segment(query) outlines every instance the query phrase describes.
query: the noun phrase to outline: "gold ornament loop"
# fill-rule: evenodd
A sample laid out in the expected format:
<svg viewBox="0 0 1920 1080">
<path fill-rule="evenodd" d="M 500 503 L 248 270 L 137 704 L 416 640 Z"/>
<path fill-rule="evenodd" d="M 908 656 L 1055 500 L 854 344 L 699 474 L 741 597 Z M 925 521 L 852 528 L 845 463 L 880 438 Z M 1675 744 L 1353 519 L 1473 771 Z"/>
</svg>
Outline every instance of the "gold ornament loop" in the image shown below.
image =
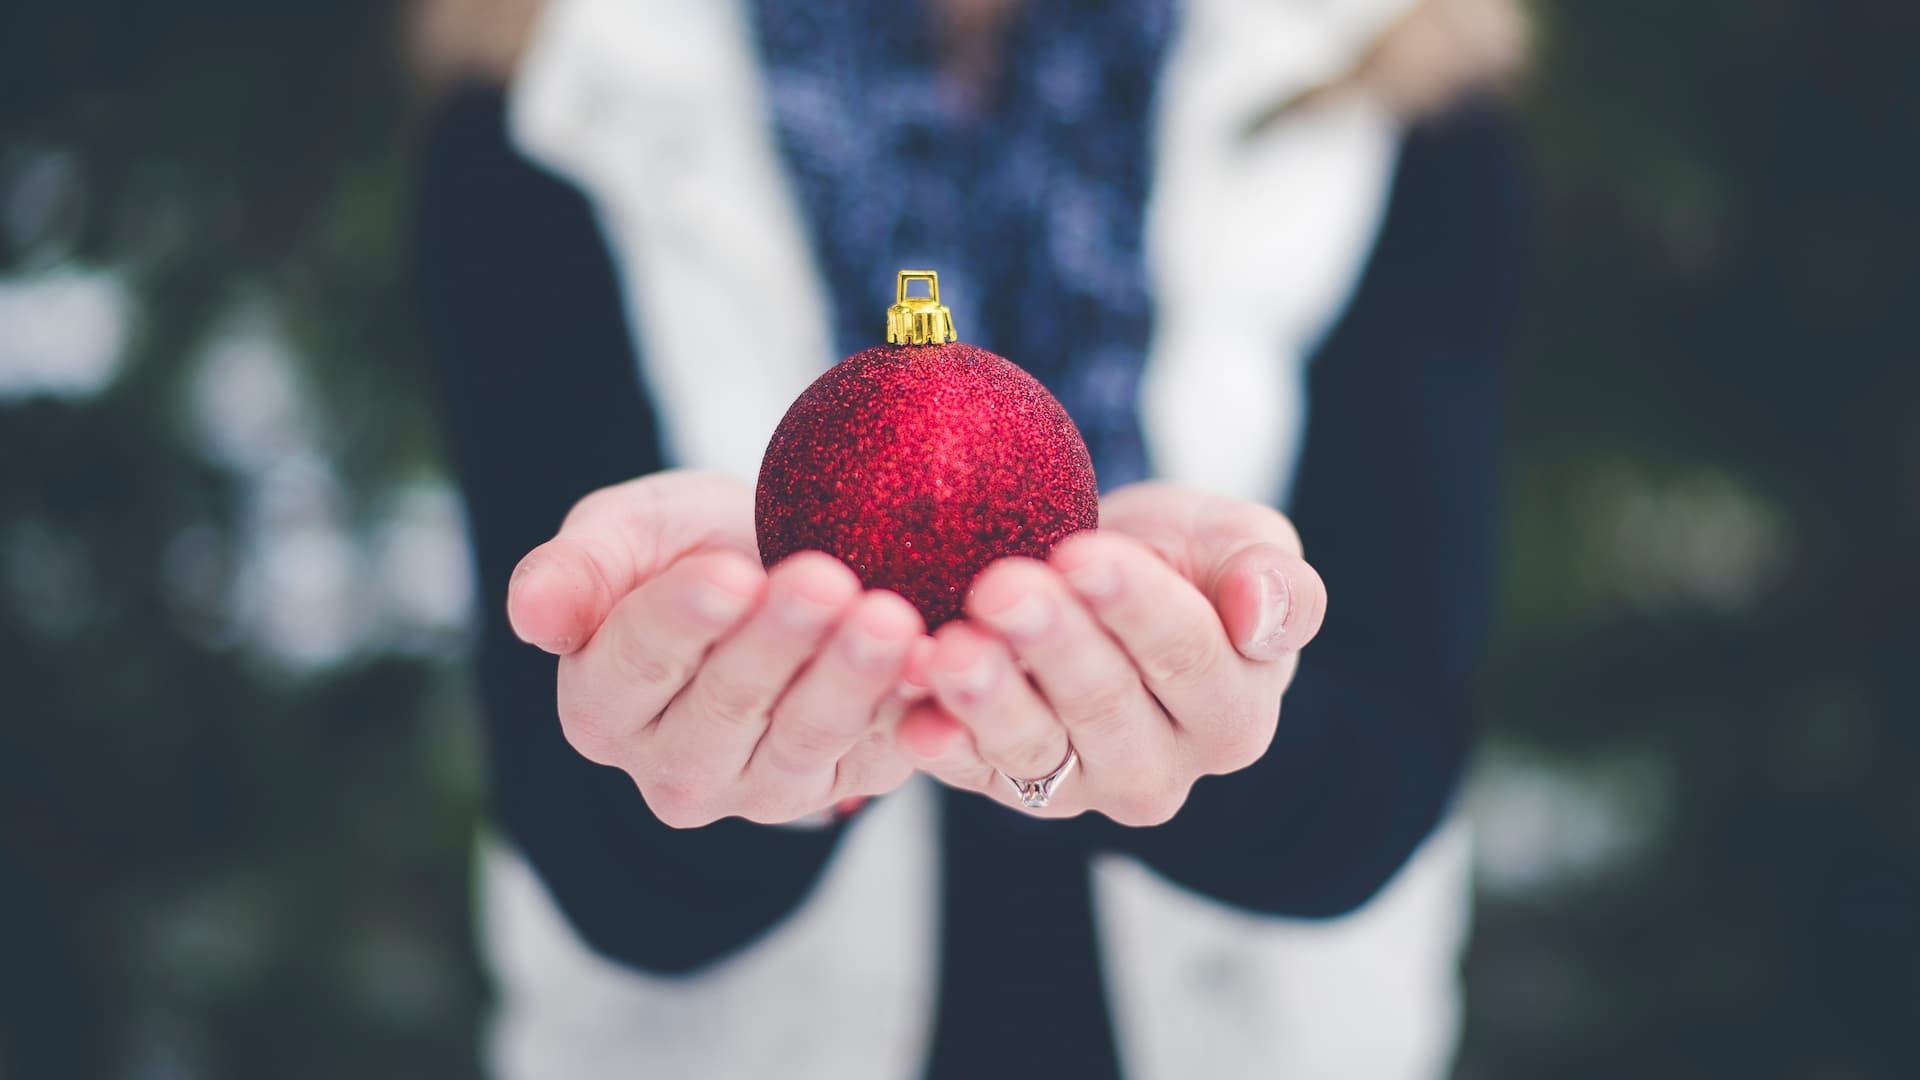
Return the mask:
<svg viewBox="0 0 1920 1080">
<path fill-rule="evenodd" d="M 942 344 L 956 340 L 950 309 L 940 303 L 937 272 L 929 270 L 902 270 L 898 272 L 896 302 L 887 312 L 888 325 L 887 336 L 888 343 L 919 345 Z M 925 281 L 928 287 L 928 295 L 924 297 L 908 296 L 909 284 L 918 281 Z"/>
</svg>

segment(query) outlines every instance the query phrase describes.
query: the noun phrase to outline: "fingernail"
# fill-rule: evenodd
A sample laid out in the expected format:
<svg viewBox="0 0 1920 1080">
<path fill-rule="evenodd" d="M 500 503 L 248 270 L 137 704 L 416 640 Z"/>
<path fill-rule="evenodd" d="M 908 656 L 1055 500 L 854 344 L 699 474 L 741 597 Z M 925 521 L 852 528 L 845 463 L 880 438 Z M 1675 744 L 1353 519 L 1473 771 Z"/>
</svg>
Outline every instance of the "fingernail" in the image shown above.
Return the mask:
<svg viewBox="0 0 1920 1080">
<path fill-rule="evenodd" d="M 949 693 L 959 701 L 972 702 L 983 698 L 995 683 L 999 675 L 999 665 L 989 656 L 983 656 L 969 666 L 954 672 L 948 672 L 943 680 Z"/>
<path fill-rule="evenodd" d="M 1117 572 L 1109 560 L 1096 558 L 1076 568 L 1062 571 L 1063 575 L 1080 594 L 1089 599 L 1102 600 L 1110 598 L 1118 592 L 1119 584 Z"/>
<path fill-rule="evenodd" d="M 716 622 L 733 620 L 743 613 L 750 602 L 749 598 L 712 583 L 703 583 L 694 591 L 693 602 L 697 614 L 706 619 Z"/>
<path fill-rule="evenodd" d="M 538 562 L 532 556 L 522 560 L 515 568 L 510 575 L 508 593 L 510 605 L 513 597 L 520 593 L 526 586 Z"/>
<path fill-rule="evenodd" d="M 789 593 L 773 598 L 773 613 L 783 626 L 796 631 L 807 631 L 816 630 L 827 623 L 837 609 L 833 606 L 798 593 Z"/>
<path fill-rule="evenodd" d="M 1259 615 L 1251 646 L 1260 649 L 1269 649 L 1286 630 L 1293 608 L 1292 586 L 1286 575 L 1276 568 L 1268 568 L 1261 572 L 1259 578 L 1260 587 L 1259 594 L 1260 602 Z"/>
<path fill-rule="evenodd" d="M 518 640 L 551 653 L 561 654 L 571 651 L 572 641 L 568 635 L 558 635 L 544 638 L 530 634 L 524 629 L 515 614 L 520 608 L 519 598 L 536 566 L 542 564 L 529 555 L 516 565 L 509 578 L 507 607 L 512 631 Z"/>
<path fill-rule="evenodd" d="M 982 613 L 987 622 L 1003 632 L 1017 636 L 1034 636 L 1045 630 L 1052 618 L 1047 601 L 1037 593 L 1026 593 L 1010 606 L 996 613 Z"/>
<path fill-rule="evenodd" d="M 851 663 L 860 668 L 872 670 L 898 663 L 904 642 L 880 637 L 858 626 L 851 626 L 843 636 L 843 651 Z"/>
</svg>

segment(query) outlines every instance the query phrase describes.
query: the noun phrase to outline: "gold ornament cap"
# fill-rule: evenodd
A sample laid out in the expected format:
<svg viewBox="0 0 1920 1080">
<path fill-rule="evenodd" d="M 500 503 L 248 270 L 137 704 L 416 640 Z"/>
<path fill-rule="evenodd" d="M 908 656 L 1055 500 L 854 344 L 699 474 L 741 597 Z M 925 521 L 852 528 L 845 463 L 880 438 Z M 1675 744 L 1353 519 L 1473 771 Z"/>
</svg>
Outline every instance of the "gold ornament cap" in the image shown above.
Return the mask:
<svg viewBox="0 0 1920 1080">
<path fill-rule="evenodd" d="M 940 302 L 937 272 L 929 270 L 902 270 L 898 273 L 896 302 L 887 312 L 887 341 L 892 344 L 931 345 L 942 344 L 956 340 L 950 310 Z M 929 295 L 922 297 L 908 296 L 909 284 L 915 281 L 926 281 Z"/>
</svg>

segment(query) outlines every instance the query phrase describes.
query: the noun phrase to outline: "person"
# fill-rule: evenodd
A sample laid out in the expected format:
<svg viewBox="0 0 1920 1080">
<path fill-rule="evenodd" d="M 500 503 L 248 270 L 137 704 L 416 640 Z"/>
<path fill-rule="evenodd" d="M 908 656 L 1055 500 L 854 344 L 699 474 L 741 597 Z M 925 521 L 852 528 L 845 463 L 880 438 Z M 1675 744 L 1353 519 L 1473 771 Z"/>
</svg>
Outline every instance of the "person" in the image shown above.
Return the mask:
<svg viewBox="0 0 1920 1080">
<path fill-rule="evenodd" d="M 1518 56 L 1512 8 L 1492 0 L 1345 0 L 1313 6 L 1219 0 L 1028 4 L 1007 0 L 792 5 L 760 0 L 558 0 L 496 7 L 426 6 L 421 64 L 456 80 L 425 126 L 414 240 L 422 300 L 490 616 L 478 649 L 494 823 L 478 864 L 481 923 L 499 997 L 488 1057 L 497 1076 L 1440 1076 L 1451 1058 L 1467 877 L 1466 836 L 1449 811 L 1470 743 L 1471 687 L 1493 581 L 1498 362 L 1515 306 L 1524 192 L 1510 122 L 1479 88 Z M 963 618 L 928 636 L 912 608 L 817 552 L 762 570 L 754 546 L 751 478 L 784 407 L 833 360 L 873 344 L 896 269 L 935 266 L 963 339 L 1013 358 L 1054 391 L 1084 433 L 1103 488 L 1099 529 L 976 578 Z M 1024 806 L 1012 782 L 1050 777 L 1046 806 Z"/>
</svg>

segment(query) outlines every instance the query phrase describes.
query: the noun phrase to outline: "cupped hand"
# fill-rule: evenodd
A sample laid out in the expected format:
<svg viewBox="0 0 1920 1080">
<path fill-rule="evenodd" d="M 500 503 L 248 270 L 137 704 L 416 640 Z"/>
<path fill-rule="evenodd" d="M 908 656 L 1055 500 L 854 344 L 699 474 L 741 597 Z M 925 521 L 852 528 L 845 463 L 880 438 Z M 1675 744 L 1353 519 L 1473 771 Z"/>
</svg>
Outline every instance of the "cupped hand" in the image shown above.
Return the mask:
<svg viewBox="0 0 1920 1080">
<path fill-rule="evenodd" d="M 530 552 L 515 570 L 507 598 L 511 624 L 522 639 L 558 656 L 558 709 L 566 739 L 583 757 L 628 772 L 656 817 L 672 827 L 694 827 L 733 815 L 771 824 L 806 817 L 847 798 L 883 793 L 909 778 L 914 765 L 893 747 L 892 730 L 907 702 L 897 691 L 907 659 L 928 640 L 915 608 L 894 593 L 863 590 L 852 571 L 828 555 L 804 552 L 764 573 L 755 554 L 751 488 L 728 478 L 668 471 L 597 491 L 576 504 L 555 538 Z"/>
<path fill-rule="evenodd" d="M 1062 780 L 1042 816 L 1060 817 L 1094 810 L 1126 825 L 1157 825 L 1176 814 L 1199 776 L 1242 770 L 1265 754 L 1276 730 L 1282 695 L 1297 668 L 1297 652 L 1318 630 L 1326 605 L 1325 585 L 1302 557 L 1298 536 L 1283 515 L 1253 504 L 1156 483 L 1117 490 L 1102 501 L 1100 529 L 1063 540 L 1046 563 L 1014 558 L 993 564 L 976 579 L 967 601 L 967 618 L 942 627 L 924 673 L 935 695 L 902 716 L 898 738 L 936 778 L 1011 805 L 1020 804 L 1006 776 L 1036 779 L 1051 774 L 1075 749 L 1079 765 Z"/>
</svg>

